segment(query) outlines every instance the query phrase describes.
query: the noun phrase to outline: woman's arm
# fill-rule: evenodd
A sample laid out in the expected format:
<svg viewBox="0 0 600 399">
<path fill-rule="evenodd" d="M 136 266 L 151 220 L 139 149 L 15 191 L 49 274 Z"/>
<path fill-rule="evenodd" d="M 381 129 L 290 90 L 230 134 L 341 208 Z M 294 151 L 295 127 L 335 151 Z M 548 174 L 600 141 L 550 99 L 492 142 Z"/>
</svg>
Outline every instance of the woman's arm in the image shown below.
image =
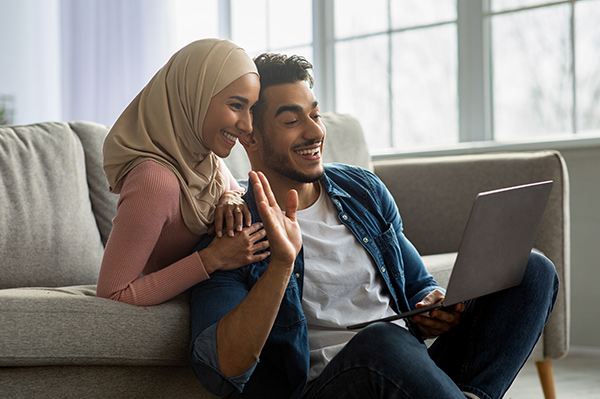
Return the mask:
<svg viewBox="0 0 600 399">
<path fill-rule="evenodd" d="M 192 249 L 197 239 L 186 227 L 181 218 L 179 208 L 179 185 L 175 176 L 166 168 L 154 162 L 144 162 L 132 170 L 125 178 L 117 207 L 117 214 L 113 221 L 113 228 L 106 246 L 98 281 L 97 295 L 103 297 L 137 305 L 155 305 L 168 300 L 208 277 L 201 259 L 197 253 L 192 253 Z"/>
<path fill-rule="evenodd" d="M 257 225 L 236 233 L 234 237 L 227 237 L 213 242 L 210 246 L 199 253 L 192 250 L 199 239 L 187 229 L 181 216 L 179 204 L 180 192 L 178 179 L 165 167 L 150 161 L 138 165 L 125 178 L 112 231 L 106 246 L 98 281 L 97 292 L 98 296 L 136 305 L 155 305 L 166 301 L 208 278 L 209 273 L 218 269 L 231 269 L 265 258 L 269 253 L 254 254 L 267 248 L 268 242 L 259 242 L 265 232 Z"/>
</svg>

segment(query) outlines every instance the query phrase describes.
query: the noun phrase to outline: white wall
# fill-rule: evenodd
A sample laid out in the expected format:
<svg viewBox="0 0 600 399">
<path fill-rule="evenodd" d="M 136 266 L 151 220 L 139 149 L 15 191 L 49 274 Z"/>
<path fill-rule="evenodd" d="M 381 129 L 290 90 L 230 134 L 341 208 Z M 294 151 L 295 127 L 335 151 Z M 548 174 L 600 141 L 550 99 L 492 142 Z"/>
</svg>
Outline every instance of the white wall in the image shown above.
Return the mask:
<svg viewBox="0 0 600 399">
<path fill-rule="evenodd" d="M 561 149 L 569 170 L 571 194 L 571 299 L 572 322 L 571 331 L 571 345 L 600 347 L 600 341 L 598 333 L 598 326 L 600 318 L 600 311 L 597 304 L 600 300 L 600 151 L 600 145 L 594 145 L 580 148 Z"/>
</svg>

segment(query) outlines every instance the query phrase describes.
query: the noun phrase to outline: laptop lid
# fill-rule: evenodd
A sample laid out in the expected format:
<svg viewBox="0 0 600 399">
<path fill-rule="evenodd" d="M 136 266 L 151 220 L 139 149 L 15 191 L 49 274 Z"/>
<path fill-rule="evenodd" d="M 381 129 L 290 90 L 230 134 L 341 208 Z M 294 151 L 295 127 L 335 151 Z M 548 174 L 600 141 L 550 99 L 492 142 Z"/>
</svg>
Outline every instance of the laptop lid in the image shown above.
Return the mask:
<svg viewBox="0 0 600 399">
<path fill-rule="evenodd" d="M 360 328 L 377 321 L 391 321 L 462 302 L 518 285 L 522 280 L 553 183 L 551 180 L 487 191 L 479 193 L 474 202 L 463 235 L 458 253 L 446 291 L 446 296 L 443 302 L 389 317 L 349 326 L 348 329 Z"/>
<path fill-rule="evenodd" d="M 472 208 L 463 236 L 456 261 L 448 284 L 444 307 L 518 285 L 522 280 L 553 183 L 552 181 L 545 181 L 484 192 L 478 194 Z"/>
</svg>

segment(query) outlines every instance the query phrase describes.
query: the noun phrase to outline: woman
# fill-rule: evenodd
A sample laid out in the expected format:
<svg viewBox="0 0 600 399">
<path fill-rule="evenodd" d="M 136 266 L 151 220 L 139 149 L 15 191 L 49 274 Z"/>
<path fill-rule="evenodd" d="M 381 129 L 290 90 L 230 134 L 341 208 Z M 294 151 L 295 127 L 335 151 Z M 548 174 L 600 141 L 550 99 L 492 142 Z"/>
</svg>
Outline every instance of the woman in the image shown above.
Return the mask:
<svg viewBox="0 0 600 399">
<path fill-rule="evenodd" d="M 238 137 L 252 130 L 251 107 L 258 99 L 260 83 L 254 62 L 242 49 L 227 40 L 208 39 L 194 42 L 180 50 L 158 72 L 121 115 L 105 139 L 104 148 L 104 168 L 112 191 L 120 194 L 111 234 L 107 243 L 97 285 L 98 296 L 138 305 L 155 305 L 170 299 L 205 279 L 215 270 L 236 268 L 265 258 L 269 253 L 254 254 L 269 247 L 266 241 L 257 242 L 266 236 L 261 224 L 256 224 L 242 229 L 243 219 L 250 223 L 250 215 L 240 195 L 240 187 L 219 157 L 227 157 Z M 214 220 L 217 237 L 204 251 L 192 252 L 200 237 L 208 232 Z M 228 235 L 222 236 L 224 220 Z"/>
</svg>

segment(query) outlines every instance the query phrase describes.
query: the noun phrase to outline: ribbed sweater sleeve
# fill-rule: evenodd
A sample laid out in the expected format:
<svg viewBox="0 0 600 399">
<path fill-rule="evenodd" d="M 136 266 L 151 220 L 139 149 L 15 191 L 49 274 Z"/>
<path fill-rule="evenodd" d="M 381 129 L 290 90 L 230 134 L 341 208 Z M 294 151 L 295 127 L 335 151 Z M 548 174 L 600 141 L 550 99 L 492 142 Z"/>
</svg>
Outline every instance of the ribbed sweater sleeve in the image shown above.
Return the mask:
<svg viewBox="0 0 600 399">
<path fill-rule="evenodd" d="M 98 280 L 97 291 L 98 296 L 136 305 L 156 305 L 168 300 L 209 277 L 198 254 L 193 249 L 199 238 L 189 231 L 183 222 L 180 209 L 180 191 L 177 179 L 168 169 L 152 161 L 146 161 L 134 168 L 124 179 L 111 234 L 107 243 Z"/>
</svg>

